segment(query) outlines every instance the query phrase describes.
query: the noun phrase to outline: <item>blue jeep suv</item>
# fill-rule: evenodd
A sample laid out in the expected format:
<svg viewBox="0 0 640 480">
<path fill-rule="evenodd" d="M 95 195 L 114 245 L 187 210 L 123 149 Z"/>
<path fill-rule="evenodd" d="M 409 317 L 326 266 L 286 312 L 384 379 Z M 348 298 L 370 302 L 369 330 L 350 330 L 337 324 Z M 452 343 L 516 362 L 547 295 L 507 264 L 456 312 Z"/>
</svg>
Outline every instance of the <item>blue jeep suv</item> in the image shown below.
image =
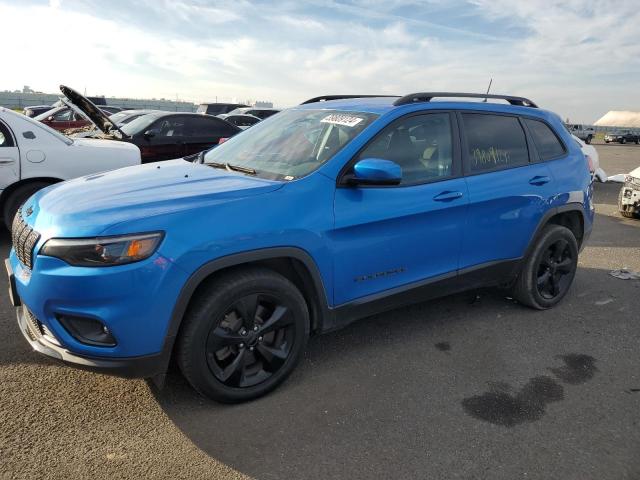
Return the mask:
<svg viewBox="0 0 640 480">
<path fill-rule="evenodd" d="M 538 309 L 551 308 L 565 296 L 575 275 L 579 251 L 591 231 L 593 216 L 591 177 L 586 159 L 557 116 L 520 97 L 451 93 L 417 93 L 401 97 L 343 96 L 318 97 L 275 115 L 195 158 L 143 165 L 89 176 L 51 186 L 33 195 L 16 215 L 12 230 L 13 248 L 6 262 L 20 329 L 34 350 L 76 366 L 129 377 L 153 377 L 161 380 L 173 359 L 195 390 L 218 401 L 237 402 L 261 396 L 283 382 L 299 361 L 309 336 L 339 328 L 354 320 L 403 305 L 481 286 L 506 286 L 522 304 Z M 488 98 L 492 101 L 464 101 L 460 98 Z"/>
</svg>

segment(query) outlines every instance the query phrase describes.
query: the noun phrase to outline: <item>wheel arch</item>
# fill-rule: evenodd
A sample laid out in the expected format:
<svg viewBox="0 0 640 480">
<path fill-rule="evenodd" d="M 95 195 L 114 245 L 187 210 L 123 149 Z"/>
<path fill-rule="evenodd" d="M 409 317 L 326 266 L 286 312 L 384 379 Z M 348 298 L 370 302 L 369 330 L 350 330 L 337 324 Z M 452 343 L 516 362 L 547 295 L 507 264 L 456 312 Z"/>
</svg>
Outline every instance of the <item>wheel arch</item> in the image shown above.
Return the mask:
<svg viewBox="0 0 640 480">
<path fill-rule="evenodd" d="M 45 182 L 51 184 L 62 182 L 63 180 L 59 178 L 53 177 L 30 177 L 28 178 L 24 178 L 17 181 L 6 187 L 0 194 L 0 208 L 4 208 L 4 204 L 7 198 L 17 189 L 22 186 L 30 183 L 41 182 Z"/>
<path fill-rule="evenodd" d="M 546 213 L 540 221 L 530 241 L 523 258 L 527 257 L 535 245 L 544 227 L 550 224 L 560 225 L 565 227 L 572 231 L 578 244 L 578 248 L 581 249 L 585 238 L 585 216 L 582 205 L 578 203 L 572 203 L 551 209 Z"/>
<path fill-rule="evenodd" d="M 172 351 L 175 340 L 178 336 L 184 315 L 191 301 L 201 288 L 205 288 L 209 281 L 220 274 L 242 268 L 255 267 L 265 267 L 275 271 L 289 279 L 302 293 L 310 309 L 311 324 L 310 329 L 312 333 L 324 330 L 330 320 L 331 310 L 329 309 L 326 292 L 319 269 L 310 254 L 300 248 L 292 247 L 275 247 L 234 254 L 216 259 L 203 265 L 191 275 L 182 288 L 172 312 L 165 340 L 164 351 Z"/>
</svg>

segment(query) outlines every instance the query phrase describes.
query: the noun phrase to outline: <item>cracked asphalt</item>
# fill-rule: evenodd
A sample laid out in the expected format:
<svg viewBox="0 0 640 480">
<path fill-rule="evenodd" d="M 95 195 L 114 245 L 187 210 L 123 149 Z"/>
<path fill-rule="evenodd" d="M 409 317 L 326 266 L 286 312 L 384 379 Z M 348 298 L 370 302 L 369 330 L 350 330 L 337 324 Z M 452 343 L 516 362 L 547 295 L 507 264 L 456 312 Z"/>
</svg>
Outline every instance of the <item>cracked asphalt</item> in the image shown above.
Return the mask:
<svg viewBox="0 0 640 480">
<path fill-rule="evenodd" d="M 623 219 L 617 212 L 618 184 L 596 184 L 597 219 L 592 237 L 581 256 L 575 283 L 566 299 L 554 310 L 539 312 L 522 307 L 497 290 L 478 290 L 390 312 L 357 322 L 343 330 L 313 339 L 302 364 L 282 387 L 269 396 L 247 404 L 226 407 L 206 400 L 195 394 L 174 370 L 161 392 L 141 380 L 124 380 L 72 369 L 32 353 L 18 331 L 6 293 L 0 295 L 0 479 L 103 479 L 112 478 L 230 479 L 251 477 L 259 479 L 395 478 L 484 479 L 640 479 L 640 280 L 619 280 L 608 273 L 623 266 L 640 272 L 640 220 Z M 603 167 L 609 175 L 626 172 L 640 165 L 640 146 L 597 145 Z M 5 257 L 10 245 L 7 232 L 0 233 L 0 250 Z"/>
</svg>

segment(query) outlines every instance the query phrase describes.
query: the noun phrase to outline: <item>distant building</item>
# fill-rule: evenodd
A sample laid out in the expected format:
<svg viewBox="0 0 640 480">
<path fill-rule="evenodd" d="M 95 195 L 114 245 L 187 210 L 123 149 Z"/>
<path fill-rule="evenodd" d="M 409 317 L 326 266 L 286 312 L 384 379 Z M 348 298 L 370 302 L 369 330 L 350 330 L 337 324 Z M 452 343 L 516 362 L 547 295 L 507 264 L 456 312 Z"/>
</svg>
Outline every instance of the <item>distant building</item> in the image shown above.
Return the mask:
<svg viewBox="0 0 640 480">
<path fill-rule="evenodd" d="M 190 102 L 174 101 L 169 100 L 116 98 L 111 97 L 106 100 L 107 105 L 120 107 L 127 109 L 154 109 L 167 111 L 192 112 L 196 110 L 196 105 Z M 23 91 L 7 92 L 0 92 L 0 105 L 12 109 L 22 109 L 29 106 L 40 105 L 50 105 L 56 102 L 62 94 L 50 94 L 36 93 L 31 90 L 29 86 L 24 86 Z M 30 92 L 25 92 L 25 90 L 30 90 Z"/>
<path fill-rule="evenodd" d="M 273 102 L 265 101 L 256 101 L 253 106 L 256 108 L 273 108 Z"/>
</svg>

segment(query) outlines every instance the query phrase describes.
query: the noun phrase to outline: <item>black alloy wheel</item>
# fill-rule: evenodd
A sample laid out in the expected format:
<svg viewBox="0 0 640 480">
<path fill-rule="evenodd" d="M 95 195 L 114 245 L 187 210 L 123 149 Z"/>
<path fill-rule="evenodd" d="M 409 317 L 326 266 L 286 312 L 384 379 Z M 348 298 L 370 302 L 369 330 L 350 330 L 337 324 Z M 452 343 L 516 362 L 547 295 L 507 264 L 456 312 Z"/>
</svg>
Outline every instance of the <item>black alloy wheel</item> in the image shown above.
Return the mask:
<svg viewBox="0 0 640 480">
<path fill-rule="evenodd" d="M 250 400 L 266 394 L 285 380 L 299 362 L 306 345 L 310 329 L 309 311 L 304 297 L 291 281 L 274 271 L 261 267 L 245 267 L 214 276 L 199 287 L 186 312 L 177 340 L 176 360 L 185 378 L 198 392 L 212 399 L 227 403 L 235 403 Z"/>
<path fill-rule="evenodd" d="M 535 240 L 512 287 L 512 295 L 523 304 L 536 309 L 548 309 L 559 303 L 569 290 L 577 271 L 578 255 L 578 244 L 573 232 L 565 226 L 550 224 L 545 226 Z"/>
<path fill-rule="evenodd" d="M 281 368 L 290 354 L 294 340 L 296 326 L 290 310 L 274 296 L 262 294 L 251 294 L 238 299 L 228 310 L 216 325 L 212 327 L 209 333 L 206 346 L 206 357 L 209 368 L 214 376 L 225 385 L 238 388 L 255 386 L 269 378 Z"/>
<path fill-rule="evenodd" d="M 551 300 L 560 295 L 564 294 L 571 284 L 574 260 L 572 254 L 568 241 L 564 239 L 559 239 L 548 247 L 544 255 L 541 257 L 538 268 L 537 281 L 537 288 L 540 295 L 547 300 Z"/>
</svg>

